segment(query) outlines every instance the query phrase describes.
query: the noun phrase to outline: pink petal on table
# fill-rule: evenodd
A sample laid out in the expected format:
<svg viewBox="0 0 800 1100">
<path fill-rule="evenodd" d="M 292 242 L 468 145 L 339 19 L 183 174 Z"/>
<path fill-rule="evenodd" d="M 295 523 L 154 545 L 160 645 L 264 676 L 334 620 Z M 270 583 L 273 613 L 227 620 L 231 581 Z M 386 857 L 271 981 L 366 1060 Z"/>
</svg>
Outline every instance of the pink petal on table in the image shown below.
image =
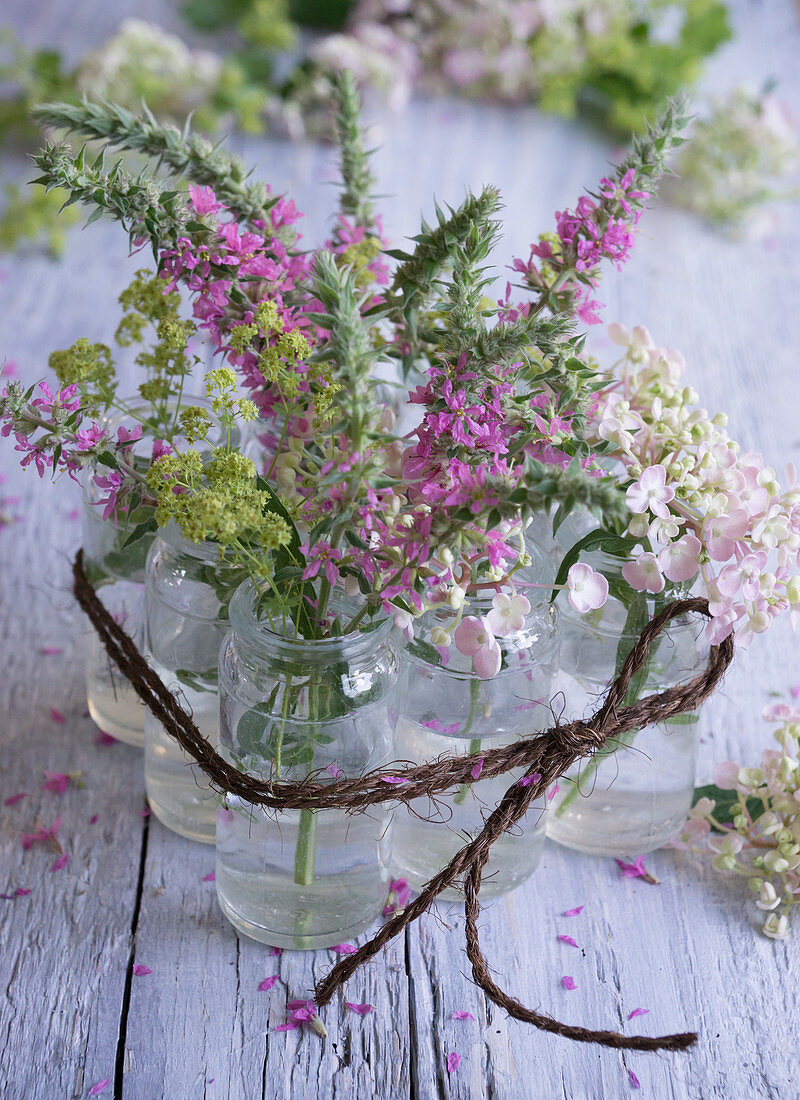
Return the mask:
<svg viewBox="0 0 800 1100">
<path fill-rule="evenodd" d="M 472 768 L 470 774 L 473 780 L 477 780 L 482 772 L 484 764 L 483 758 L 480 758 L 475 764 Z"/>
<path fill-rule="evenodd" d="M 800 698 L 800 683 L 794 685 L 790 690 L 790 694 L 793 699 L 796 699 Z"/>
<path fill-rule="evenodd" d="M 17 887 L 14 892 L 15 896 L 27 896 L 32 892 L 30 888 L 25 888 Z"/>
<path fill-rule="evenodd" d="M 275 974 L 266 978 L 258 985 L 257 990 L 260 991 L 270 991 L 279 979 L 279 975 Z"/>
<path fill-rule="evenodd" d="M 452 1074 L 453 1072 L 457 1071 L 461 1064 L 462 1058 L 460 1054 L 456 1052 L 452 1052 L 447 1056 L 446 1065 L 448 1074 Z"/>
<path fill-rule="evenodd" d="M 65 718 L 64 714 L 55 708 L 50 708 L 50 716 L 53 721 L 57 723 L 61 723 L 65 722 Z"/>
<path fill-rule="evenodd" d="M 579 915 L 586 906 L 582 905 L 575 908 L 565 911 L 562 915 L 565 917 L 570 917 Z"/>
<path fill-rule="evenodd" d="M 519 786 L 525 787 L 538 782 L 542 779 L 541 773 L 535 773 L 531 775 L 522 777 L 518 782 Z"/>
<path fill-rule="evenodd" d="M 577 948 L 579 946 L 575 940 L 571 937 L 560 933 L 557 937 L 558 940 L 569 945 Z"/>
<path fill-rule="evenodd" d="M 46 782 L 42 785 L 44 790 L 51 791 L 60 794 L 64 794 L 69 786 L 70 780 L 69 774 L 45 771 Z"/>
<path fill-rule="evenodd" d="M 649 1013 L 650 1009 L 637 1008 L 630 1012 L 628 1016 L 628 1021 L 636 1017 L 642 1016 Z"/>
<path fill-rule="evenodd" d="M 89 824 L 95 824 L 98 820 L 98 816 L 99 815 L 95 814 L 91 816 L 89 820 Z"/>
<path fill-rule="evenodd" d="M 87 1096 L 91 1097 L 99 1095 L 103 1092 L 111 1082 L 111 1077 L 99 1081 L 89 1089 Z"/>
<path fill-rule="evenodd" d="M 116 744 L 117 740 L 112 736 L 103 730 L 99 730 L 94 739 L 94 743 L 98 745 L 102 745 L 106 746 Z"/>
<path fill-rule="evenodd" d="M 348 944 L 339 944 L 329 949 L 335 953 L 345 955 L 355 954 L 357 950 L 355 946 Z"/>
<path fill-rule="evenodd" d="M 326 770 L 331 776 L 332 778 L 337 779 L 342 778 L 344 774 L 342 770 L 332 763 L 328 765 Z"/>
<path fill-rule="evenodd" d="M 360 1004 L 349 1002 L 345 1002 L 346 1006 L 352 1011 L 358 1015 L 363 1016 L 370 1014 L 375 1010 L 374 1005 L 366 1003 L 364 1004 Z"/>
<path fill-rule="evenodd" d="M 152 974 L 152 970 L 146 966 L 142 964 L 135 964 L 132 968 L 132 972 L 134 976 L 144 976 Z"/>
<path fill-rule="evenodd" d="M 69 853 L 64 853 L 56 859 L 50 870 L 53 872 L 63 869 L 69 862 Z"/>
<path fill-rule="evenodd" d="M 277 1032 L 286 1032 L 298 1029 L 300 1026 L 300 1022 L 291 1022 L 276 1026 L 273 1030 Z"/>
<path fill-rule="evenodd" d="M 551 801 L 560 790 L 560 785 L 556 782 L 550 789 L 547 793 L 548 800 Z"/>
<path fill-rule="evenodd" d="M 405 784 L 408 780 L 404 778 L 400 777 L 392 776 L 384 776 L 386 777 L 381 777 L 381 781 L 388 784 L 395 785 Z"/>
<path fill-rule="evenodd" d="M 40 647 L 39 651 L 40 655 L 47 656 L 63 655 L 63 650 L 61 647 L 51 646 L 46 646 L 44 647 Z"/>
<path fill-rule="evenodd" d="M 569 990 L 575 990 L 577 987 L 573 977 L 571 976 L 563 976 L 561 979 L 561 983 L 564 989 Z"/>
<path fill-rule="evenodd" d="M 75 521 L 81 518 L 81 512 L 79 508 L 74 508 L 68 513 L 66 518 L 70 521 Z"/>
<path fill-rule="evenodd" d="M 640 1089 L 641 1085 L 639 1079 L 633 1071 L 629 1069 L 628 1072 L 629 1079 L 632 1089 Z"/>
<path fill-rule="evenodd" d="M 151 811 L 149 807 L 145 807 L 144 809 L 140 811 L 140 816 L 145 819 L 151 817 Z"/>
<path fill-rule="evenodd" d="M 12 796 L 8 798 L 4 801 L 4 806 L 10 806 L 15 804 L 23 800 L 27 796 L 27 792 L 22 792 Z"/>
<path fill-rule="evenodd" d="M 470 1012 L 462 1010 L 457 1010 L 452 1013 L 451 1018 L 458 1020 L 474 1020 L 475 1018 Z"/>
<path fill-rule="evenodd" d="M 268 954 L 270 957 L 274 956 L 278 956 L 282 954 L 282 949 L 272 946 Z"/>
<path fill-rule="evenodd" d="M 215 881 L 216 876 L 215 871 L 211 871 L 211 872 L 204 876 L 202 879 L 203 882 L 211 882 Z"/>
</svg>

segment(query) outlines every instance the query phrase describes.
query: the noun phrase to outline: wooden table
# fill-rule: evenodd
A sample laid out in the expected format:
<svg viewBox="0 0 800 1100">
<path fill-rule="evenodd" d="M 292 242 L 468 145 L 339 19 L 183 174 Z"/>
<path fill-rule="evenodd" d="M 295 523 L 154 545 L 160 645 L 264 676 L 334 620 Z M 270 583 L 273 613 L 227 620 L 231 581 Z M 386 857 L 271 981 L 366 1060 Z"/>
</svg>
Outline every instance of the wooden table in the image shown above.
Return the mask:
<svg viewBox="0 0 800 1100">
<path fill-rule="evenodd" d="M 134 1099 L 373 1097 L 609 1100 L 631 1094 L 630 1069 L 641 1080 L 641 1096 L 741 1100 L 800 1096 L 797 940 L 774 944 L 759 934 L 743 885 L 714 873 L 706 861 L 664 850 L 647 859 L 661 886 L 621 877 L 613 861 L 587 858 L 548 844 L 541 867 L 525 887 L 485 908 L 480 925 L 485 951 L 500 980 L 524 1002 L 572 1022 L 652 1034 L 697 1028 L 702 1039 L 690 1053 L 653 1057 L 573 1044 L 509 1020 L 472 986 L 462 946 L 463 912 L 443 905 L 349 981 L 347 1000 L 374 1003 L 375 1014 L 360 1019 L 338 1002 L 323 1011 L 329 1037 L 273 1030 L 284 1020 L 286 996 L 306 996 L 335 958 L 327 952 L 270 957 L 264 947 L 236 935 L 218 910 L 212 882 L 213 850 L 183 840 L 145 816 L 140 753 L 123 745 L 98 746 L 83 695 L 82 658 L 87 630 L 69 593 L 69 561 L 79 539 L 78 492 L 64 479 L 55 488 L 18 469 L 6 442 L 0 459 L 8 478 L 0 494 L 20 496 L 18 525 L 0 531 L 0 617 L 2 632 L 0 800 L 26 790 L 29 797 L 0 811 L 0 892 L 29 887 L 31 894 L 0 902 L 0 1097 L 82 1098 L 97 1081 L 112 1078 L 105 1094 Z M 800 393 L 796 304 L 800 215 L 794 205 L 767 241 L 732 244 L 681 212 L 662 207 L 647 215 L 633 261 L 621 277 L 609 272 L 600 292 L 608 319 L 649 326 L 656 340 L 685 350 L 689 377 L 710 408 L 727 410 L 734 434 L 777 466 L 798 457 Z M 526 110 L 436 101 L 381 120 L 377 166 L 390 235 L 415 233 L 420 211 L 432 214 L 432 196 L 457 204 L 467 186 L 497 182 L 506 198 L 506 232 L 498 254 L 503 265 L 601 174 L 611 151 L 597 133 Z M 4 352 L 30 382 L 44 375 L 48 352 L 83 336 L 112 343 L 116 297 L 134 267 L 119 228 L 104 222 L 71 234 L 68 257 L 58 265 L 38 256 L 0 261 Z M 796 643 L 781 625 L 740 654 L 722 692 L 703 710 L 700 780 L 725 758 L 756 761 L 770 733 L 759 717 L 764 703 L 800 680 Z M 800 16 L 790 0 L 738 0 L 732 5 L 737 37 L 708 68 L 709 88 L 778 76 L 782 95 L 800 107 Z M 276 188 L 288 190 L 306 212 L 308 240 L 321 239 L 334 199 L 332 151 L 249 139 L 242 150 Z M 7 12 L 28 44 L 56 43 L 72 58 L 110 33 L 127 6 L 119 0 L 29 0 Z M 51 874 L 52 855 L 40 848 L 23 852 L 19 834 L 58 817 L 69 866 Z M 59 795 L 41 790 L 44 771 L 82 770 L 86 787 Z M 139 15 L 179 27 L 176 11 L 152 0 L 137 5 Z M 256 988 L 272 972 L 282 979 L 268 994 Z M 448 1053 L 464 1058 L 457 1073 L 446 1073 Z M 27 171 L 19 157 L 4 166 L 8 176 Z M 573 935 L 580 949 L 557 942 L 559 932 Z M 473 1013 L 474 1022 L 450 1019 L 459 1008 Z M 131 976 L 134 962 L 151 968 L 149 976 Z M 561 988 L 564 974 L 575 977 L 576 991 Z M 641 1006 L 650 1014 L 628 1021 L 628 1013 Z M 579 918 L 559 915 L 584 904 Z"/>
</svg>

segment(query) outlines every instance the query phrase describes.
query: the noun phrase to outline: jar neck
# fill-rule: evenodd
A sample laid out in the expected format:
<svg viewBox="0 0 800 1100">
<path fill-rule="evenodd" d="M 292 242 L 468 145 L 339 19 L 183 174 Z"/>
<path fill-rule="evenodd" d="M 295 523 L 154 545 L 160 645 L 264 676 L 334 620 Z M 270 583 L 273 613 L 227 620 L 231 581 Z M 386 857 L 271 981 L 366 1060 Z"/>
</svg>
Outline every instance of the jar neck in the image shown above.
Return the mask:
<svg viewBox="0 0 800 1100">
<path fill-rule="evenodd" d="M 304 665 L 327 666 L 335 664 L 368 664 L 378 659 L 388 641 L 393 622 L 382 612 L 363 629 L 343 636 L 316 639 L 299 636 L 292 622 L 281 619 L 269 619 L 259 611 L 260 595 L 252 580 L 248 580 L 239 586 L 231 601 L 229 615 L 234 632 L 248 650 L 262 659 Z"/>
</svg>

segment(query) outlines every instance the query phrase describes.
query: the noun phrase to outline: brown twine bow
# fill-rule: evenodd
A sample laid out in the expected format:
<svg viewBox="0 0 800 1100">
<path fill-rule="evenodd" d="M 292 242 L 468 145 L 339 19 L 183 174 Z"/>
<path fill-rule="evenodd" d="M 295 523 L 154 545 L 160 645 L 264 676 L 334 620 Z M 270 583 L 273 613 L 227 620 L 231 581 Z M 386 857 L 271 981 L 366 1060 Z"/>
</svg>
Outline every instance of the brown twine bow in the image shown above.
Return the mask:
<svg viewBox="0 0 800 1100">
<path fill-rule="evenodd" d="M 581 757 L 590 755 L 612 738 L 697 708 L 716 688 L 733 658 L 733 638 L 711 647 L 707 667 L 687 683 L 624 706 L 630 681 L 644 664 L 655 639 L 672 620 L 692 612 L 709 616 L 708 601 L 696 598 L 672 602 L 644 628 L 597 712 L 588 720 L 556 725 L 544 732 L 483 754 L 482 780 L 524 766 L 527 777 L 538 777 L 526 786 L 515 780 L 477 834 L 428 882 L 416 899 L 386 922 L 371 940 L 336 964 L 316 988 L 316 1003 L 323 1007 L 354 971 L 426 911 L 442 891 L 464 876 L 467 951 L 476 983 L 492 1001 L 517 1019 L 566 1038 L 622 1049 L 643 1050 L 683 1050 L 697 1041 L 695 1032 L 654 1037 L 637 1036 L 567 1025 L 522 1005 L 493 982 L 480 948 L 477 927 L 481 878 L 493 842 L 523 818 L 531 803 Z M 474 761 L 468 756 L 442 759 L 415 767 L 377 771 L 361 777 L 322 783 L 311 779 L 286 783 L 258 779 L 239 771 L 216 752 L 99 599 L 84 570 L 80 549 L 73 564 L 74 596 L 91 621 L 107 651 L 147 707 L 220 790 L 273 809 L 344 809 L 354 811 L 387 801 L 408 803 L 417 797 L 439 793 L 461 784 L 471 784 Z M 402 784 L 386 784 L 387 778 L 404 780 Z"/>
</svg>

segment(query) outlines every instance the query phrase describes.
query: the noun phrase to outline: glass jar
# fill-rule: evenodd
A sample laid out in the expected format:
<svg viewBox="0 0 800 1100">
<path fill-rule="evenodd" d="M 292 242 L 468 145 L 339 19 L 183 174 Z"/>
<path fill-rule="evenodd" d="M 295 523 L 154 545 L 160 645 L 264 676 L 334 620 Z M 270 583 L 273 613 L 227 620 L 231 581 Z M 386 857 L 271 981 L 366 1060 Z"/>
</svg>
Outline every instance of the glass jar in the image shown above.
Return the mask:
<svg viewBox="0 0 800 1100">
<path fill-rule="evenodd" d="M 634 856 L 653 850 L 669 842 L 685 819 L 692 801 L 698 740 L 698 714 L 685 713 L 660 724 L 622 734 L 593 757 L 579 761 L 561 781 L 548 811 L 547 836 L 563 845 L 590 854 L 619 857 Z M 561 606 L 562 644 L 558 686 L 566 698 L 566 718 L 589 717 L 600 705 L 607 689 L 637 640 L 645 622 L 670 600 L 647 598 L 645 617 L 632 629 L 632 611 L 612 595 L 602 609 L 582 615 L 573 610 L 561 594 L 558 601 Z M 690 680 L 702 669 L 709 654 L 702 621 L 691 617 L 675 620 L 657 639 L 644 669 L 632 682 L 626 703 Z M 621 579 L 621 561 L 598 552 L 582 556 L 585 561 L 610 578 Z"/>
<path fill-rule="evenodd" d="M 451 644 L 444 658 L 428 641 L 431 628 L 452 629 L 458 615 L 447 607 L 427 611 L 415 625 L 415 639 L 405 644 L 402 651 L 397 756 L 418 763 L 433 761 L 442 756 L 473 755 L 478 766 L 483 752 L 513 743 L 550 727 L 554 721 L 550 707 L 558 661 L 558 612 L 549 604 L 550 588 L 522 588 L 532 607 L 521 630 L 497 639 L 502 653 L 502 668 L 492 679 L 478 679 L 470 661 Z M 512 783 L 525 775 L 524 767 L 399 807 L 394 816 L 394 876 L 404 878 L 418 891 L 478 832 Z M 535 800 L 521 823 L 494 843 L 482 877 L 481 895 L 485 897 L 500 896 L 525 881 L 539 865 L 545 836 L 545 800 Z M 535 560 L 534 570 L 520 572 L 517 577 L 547 584 L 547 560 L 541 552 L 529 545 L 528 551 Z M 462 615 L 485 615 L 492 607 L 491 598 L 471 600 Z M 463 891 L 457 885 L 441 894 L 444 900 L 463 901 Z"/>
<path fill-rule="evenodd" d="M 218 655 L 221 643 L 229 628 L 228 605 L 232 595 L 245 576 L 241 567 L 219 562 L 219 545 L 209 542 L 195 544 L 184 538 L 175 524 L 159 532 L 148 555 L 145 580 L 146 590 L 145 634 L 148 660 L 161 679 L 191 714 L 200 732 L 216 749 L 219 741 Z M 214 844 L 218 796 L 201 770 L 148 710 L 145 717 L 145 780 L 148 802 L 155 816 L 172 831 L 193 840 Z"/>
<path fill-rule="evenodd" d="M 228 759 L 247 774 L 293 782 L 312 775 L 323 781 L 370 772 L 395 758 L 397 658 L 390 636 L 391 621 L 384 618 L 370 629 L 339 638 L 308 640 L 277 631 L 259 608 L 259 594 L 250 580 L 240 587 L 230 603 L 231 631 L 222 644 L 219 669 L 221 749 Z M 271 810 L 227 794 L 217 818 L 216 888 L 223 912 L 239 931 L 261 942 L 296 950 L 331 947 L 360 935 L 380 916 L 388 892 L 391 812 L 382 805 L 351 813 L 340 810 Z M 344 603 L 333 610 L 342 617 L 348 613 Z"/>
<path fill-rule="evenodd" d="M 151 532 L 125 547 L 124 542 L 137 525 L 154 515 L 152 506 L 143 503 L 120 525 L 112 515 L 104 519 L 102 502 L 108 495 L 108 488 L 101 484 L 110 471 L 101 469 L 86 476 L 83 497 L 83 548 L 86 573 L 104 607 L 130 636 L 137 648 L 142 649 L 144 638 L 144 573 L 146 557 L 154 537 Z M 128 681 L 108 655 L 95 630 L 90 628 L 87 635 L 85 666 L 88 710 L 97 727 L 119 740 L 138 747 L 144 744 L 145 707 Z M 124 423 L 124 418 L 108 418 L 106 422 L 115 428 Z"/>
</svg>

